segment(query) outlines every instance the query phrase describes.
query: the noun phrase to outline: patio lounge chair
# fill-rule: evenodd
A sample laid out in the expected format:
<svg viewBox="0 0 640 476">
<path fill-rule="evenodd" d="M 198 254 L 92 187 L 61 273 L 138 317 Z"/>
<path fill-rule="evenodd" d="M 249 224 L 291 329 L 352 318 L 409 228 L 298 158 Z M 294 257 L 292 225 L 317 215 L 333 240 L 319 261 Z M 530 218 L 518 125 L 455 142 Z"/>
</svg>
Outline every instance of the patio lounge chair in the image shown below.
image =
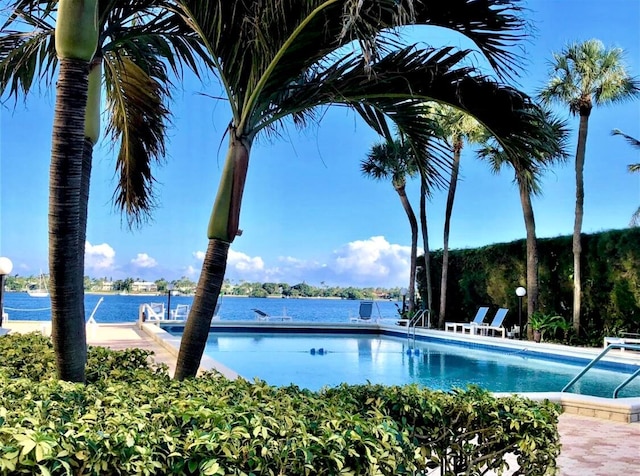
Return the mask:
<svg viewBox="0 0 640 476">
<path fill-rule="evenodd" d="M 171 319 L 176 320 L 187 320 L 187 319 L 189 312 L 190 306 L 185 304 L 178 304 L 175 310 L 171 311 Z"/>
<path fill-rule="evenodd" d="M 476 335 L 480 333 L 483 335 L 489 335 L 499 331 L 501 334 L 502 338 L 506 338 L 506 329 L 502 325 L 507 313 L 508 313 L 508 309 L 504 308 L 500 308 L 496 313 L 492 321 L 489 325 L 484 325 L 476 326 L 472 329 L 472 333 Z"/>
<path fill-rule="evenodd" d="M 372 317 L 373 305 L 373 301 L 360 301 L 359 314 L 357 317 L 351 317 L 349 321 L 359 322 L 370 321 Z"/>
<path fill-rule="evenodd" d="M 270 315 L 267 313 L 259 309 L 254 309 L 251 310 L 253 310 L 256 316 L 256 320 L 260 321 L 279 320 L 283 321 L 292 319 L 291 316 L 286 315 L 286 313 L 283 313 L 283 315 L 275 316 Z"/>
<path fill-rule="evenodd" d="M 475 333 L 470 328 L 482 325 L 483 321 L 484 320 L 489 309 L 489 307 L 479 307 L 477 312 L 474 318 L 470 323 L 458 322 L 445 322 L 445 331 L 453 330 L 454 333 L 459 331 L 464 333 L 467 329 L 471 333 Z"/>
</svg>

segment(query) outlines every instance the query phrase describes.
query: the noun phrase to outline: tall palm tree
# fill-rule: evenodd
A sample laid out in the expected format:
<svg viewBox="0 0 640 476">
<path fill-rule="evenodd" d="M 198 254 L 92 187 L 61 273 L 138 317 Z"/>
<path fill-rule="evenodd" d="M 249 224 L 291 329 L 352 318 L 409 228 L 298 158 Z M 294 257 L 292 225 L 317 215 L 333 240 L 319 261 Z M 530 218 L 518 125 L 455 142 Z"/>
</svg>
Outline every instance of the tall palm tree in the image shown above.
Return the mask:
<svg viewBox="0 0 640 476">
<path fill-rule="evenodd" d="M 121 178 L 114 196 L 117 206 L 127 213 L 131 224 L 140 223 L 153 206 L 151 162 L 161 160 L 165 150 L 165 129 L 171 115 L 165 105 L 170 95 L 169 67 L 179 77 L 183 63 L 198 73 L 195 57 L 203 56 L 193 31 L 188 29 L 181 16 L 169 9 L 175 2 L 160 0 L 136 0 L 125 3 L 113 0 L 99 2 L 97 16 L 92 14 L 91 19 L 97 29 L 97 47 L 94 43 L 88 80 L 81 85 L 87 106 L 86 112 L 74 111 L 73 118 L 81 128 L 72 143 L 82 152 L 82 160 L 74 165 L 74 174 L 61 171 L 59 162 L 52 162 L 51 178 L 52 184 L 74 177 L 74 189 L 67 188 L 67 196 L 52 195 L 51 203 L 57 210 L 50 221 L 50 236 L 56 246 L 51 246 L 50 264 L 52 279 L 52 328 L 60 378 L 83 381 L 84 359 L 81 355 L 86 344 L 84 337 L 84 303 L 83 294 L 84 252 L 92 152 L 100 133 L 100 105 L 102 80 L 106 83 L 108 113 L 107 131 L 113 142 L 120 145 L 116 166 Z M 77 20 L 68 21 L 59 11 L 66 6 L 63 2 L 36 0 L 15 0 L 9 7 L 10 14 L 0 30 L 0 96 L 26 97 L 37 78 L 50 87 L 59 61 L 53 42 L 54 32 L 77 27 Z M 58 298 L 61 285 L 76 274 L 76 290 L 63 301 Z M 73 204 L 73 216 L 58 207 Z M 86 49 L 85 39 L 76 37 L 73 42 Z M 61 229 L 57 222 L 73 223 L 73 228 Z M 54 278 L 59 271 L 64 273 L 65 281 Z M 59 256 L 59 249 L 65 250 L 65 257 Z M 77 264 L 69 260 L 70 255 L 76 257 Z M 73 372 L 64 369 L 73 367 Z"/>
<path fill-rule="evenodd" d="M 509 151 L 534 142 L 545 148 L 546 131 L 531 127 L 533 115 L 525 106 L 531 101 L 521 93 L 477 74 L 473 68 L 460 65 L 469 52 L 448 48 L 419 50 L 411 45 L 403 47 L 394 28 L 407 24 L 435 25 L 458 31 L 473 40 L 502 78 L 509 77 L 518 60 L 508 48 L 523 35 L 519 1 L 491 0 L 480 2 L 468 0 L 450 0 L 446 2 L 417 2 L 410 0 L 303 0 L 223 2 L 203 2 L 199 0 L 180 0 L 187 19 L 203 38 L 229 103 L 232 116 L 227 130 L 229 146 L 208 229 L 209 241 L 193 304 L 181 343 L 175 377 L 180 379 L 196 375 L 206 342 L 210 324 L 224 278 L 229 247 L 239 233 L 240 209 L 251 149 L 257 135 L 274 131 L 288 119 L 297 127 L 320 118 L 319 107 L 340 103 L 355 110 L 368 125 L 385 137 L 389 136 L 389 120 L 417 154 L 422 154 L 428 140 L 425 101 L 447 102 L 468 112 L 492 130 Z"/>
<path fill-rule="evenodd" d="M 538 310 L 539 284 L 538 273 L 538 265 L 539 259 L 535 226 L 535 217 L 531 197 L 542 194 L 541 179 L 545 171 L 557 163 L 566 161 L 568 157 L 566 147 L 568 132 L 565 122 L 553 117 L 550 113 L 546 111 L 548 123 L 554 132 L 554 145 L 553 150 L 541 151 L 535 148 L 508 154 L 491 136 L 486 136 L 482 146 L 478 153 L 479 158 L 486 160 L 490 163 L 493 172 L 497 174 L 505 167 L 511 167 L 514 172 L 514 179 L 518 187 L 526 232 L 526 251 L 527 324 L 531 319 L 532 315 Z M 531 326 L 527 326 L 527 332 L 530 339 L 532 335 Z"/>
<path fill-rule="evenodd" d="M 640 94 L 640 82 L 629 75 L 623 60 L 623 50 L 619 48 L 607 48 L 598 40 L 592 39 L 581 43 L 574 43 L 569 45 L 559 53 L 553 55 L 551 79 L 540 93 L 540 98 L 546 103 L 556 102 L 568 106 L 572 115 L 579 115 L 580 120 L 575 160 L 576 194 L 575 216 L 573 233 L 574 277 L 573 326 L 576 333 L 580 333 L 581 295 L 581 233 L 584 210 L 584 181 L 583 177 L 589 119 L 593 106 L 605 105 L 635 98 Z"/>
<path fill-rule="evenodd" d="M 406 193 L 406 185 L 407 177 L 414 177 L 418 172 L 418 165 L 414 156 L 412 147 L 405 143 L 400 139 L 375 144 L 361 163 L 361 170 L 367 176 L 378 180 L 390 178 L 393 186 L 399 197 L 410 224 L 411 236 L 410 269 L 408 293 L 407 294 L 409 312 L 413 311 L 415 306 L 415 286 L 417 259 L 418 227 L 417 219 Z"/>
<path fill-rule="evenodd" d="M 629 144 L 636 148 L 640 149 L 640 140 L 634 138 L 628 135 L 617 129 L 612 130 L 612 135 L 619 135 L 626 139 Z M 633 214 L 630 222 L 630 226 L 636 226 L 640 225 L 640 207 Z M 632 173 L 640 172 L 640 163 L 628 164 L 628 171 Z"/>
<path fill-rule="evenodd" d="M 452 164 L 445 211 L 445 218 L 443 236 L 443 257 L 440 290 L 440 298 L 438 328 L 444 328 L 446 316 L 446 306 L 448 287 L 449 247 L 450 225 L 458 179 L 461 156 L 465 143 L 478 143 L 481 139 L 484 129 L 478 121 L 463 111 L 444 104 L 434 105 L 432 114 L 434 119 L 438 122 L 441 137 L 449 142 L 452 148 Z"/>
<path fill-rule="evenodd" d="M 52 312 L 52 338 L 56 352 L 57 370 L 61 379 L 84 383 L 86 356 L 87 351 L 84 316 L 78 303 L 83 297 L 80 287 L 83 274 L 79 269 L 78 248 L 80 216 L 81 212 L 80 199 L 81 192 L 85 112 L 87 103 L 89 67 L 97 46 L 97 0 L 78 2 L 71 0 L 60 0 L 58 9 L 54 43 L 59 62 L 53 130 L 50 170 L 49 195 L 49 237 L 50 293 Z"/>
</svg>

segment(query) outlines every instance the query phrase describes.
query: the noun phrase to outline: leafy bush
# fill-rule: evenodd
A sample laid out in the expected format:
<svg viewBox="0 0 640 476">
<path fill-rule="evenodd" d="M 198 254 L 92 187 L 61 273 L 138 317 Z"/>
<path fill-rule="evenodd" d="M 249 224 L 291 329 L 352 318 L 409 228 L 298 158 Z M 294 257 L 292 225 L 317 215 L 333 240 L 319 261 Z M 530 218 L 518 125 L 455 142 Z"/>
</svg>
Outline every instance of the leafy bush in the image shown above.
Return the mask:
<svg viewBox="0 0 640 476">
<path fill-rule="evenodd" d="M 181 383 L 170 379 L 165 370 L 148 363 L 148 352 L 136 350 L 121 352 L 92 348 L 87 371 L 96 381 L 85 385 L 60 382 L 43 371 L 33 374 L 23 364 L 27 357 L 13 356 L 25 377 L 5 362 L 0 371 L 0 474 L 102 475 L 107 474 L 196 474 L 379 475 L 414 474 L 436 465 L 443 465 L 443 474 L 459 474 L 463 469 L 473 474 L 481 467 L 496 469 L 504 467 L 504 453 L 515 453 L 521 469 L 519 474 L 541 475 L 553 471 L 559 449 L 557 427 L 558 408 L 550 403 L 537 403 L 517 397 L 495 398 L 480 389 L 435 392 L 415 387 L 345 386 L 313 392 L 295 386 L 276 388 L 262 382 L 230 381 L 214 373 Z M 51 347 L 31 334 L 23 340 L 43 346 L 35 353 L 23 345 L 23 352 L 42 357 L 41 368 L 50 368 Z M 21 336 L 12 336 L 12 343 L 18 344 Z"/>
<path fill-rule="evenodd" d="M 582 332 L 580 336 L 566 336 L 577 343 L 601 345 L 603 334 L 613 329 L 635 333 L 640 332 L 640 227 L 582 235 Z M 526 281 L 526 240 L 518 240 L 510 243 L 495 244 L 475 249 L 451 250 L 449 257 L 447 315 L 456 320 L 462 320 L 466 316 L 473 316 L 480 305 L 492 305 L 496 308 L 505 307 L 512 310 L 504 324 L 508 327 L 517 323 L 518 298 L 515 294 L 515 288 Z M 573 256 L 571 235 L 546 239 L 538 239 L 539 261 L 539 311 L 553 315 L 569 315 L 573 306 Z M 442 251 L 433 251 L 431 257 L 432 283 L 439 282 L 442 269 Z M 417 275 L 420 291 L 424 298 L 426 283 L 423 267 L 419 267 Z M 434 302 L 439 302 L 440 290 L 438 286 L 433 286 Z"/>
</svg>

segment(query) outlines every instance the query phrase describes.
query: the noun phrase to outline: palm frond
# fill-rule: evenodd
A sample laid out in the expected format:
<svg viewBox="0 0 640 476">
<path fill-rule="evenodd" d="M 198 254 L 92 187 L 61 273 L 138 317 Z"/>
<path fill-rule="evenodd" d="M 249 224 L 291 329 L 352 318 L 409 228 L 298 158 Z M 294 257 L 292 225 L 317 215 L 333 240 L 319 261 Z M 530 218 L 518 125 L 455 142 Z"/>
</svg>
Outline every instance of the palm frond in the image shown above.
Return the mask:
<svg viewBox="0 0 640 476">
<path fill-rule="evenodd" d="M 633 227 L 640 226 L 640 206 L 634 213 L 632 216 L 629 227 L 630 226 Z"/>
<path fill-rule="evenodd" d="M 613 131 L 612 129 L 611 135 L 617 135 L 621 136 L 632 146 L 636 148 L 640 148 L 640 140 L 634 138 L 624 133 L 618 129 L 614 129 Z"/>
<path fill-rule="evenodd" d="M 538 109 L 537 112 L 541 127 L 549 131 L 551 135 L 547 139 L 547 147 L 543 149 L 531 147 L 508 152 L 502 146 L 494 137 L 487 135 L 481 146 L 477 151 L 478 158 L 489 163 L 493 173 L 499 173 L 504 167 L 509 166 L 513 168 L 515 181 L 533 195 L 539 195 L 542 191 L 540 181 L 545 171 L 555 164 L 567 162 L 569 155 L 567 151 L 569 132 L 566 122 L 553 115 L 549 109 Z"/>
<path fill-rule="evenodd" d="M 119 179 L 114 198 L 115 206 L 126 214 L 130 226 L 139 225 L 148 217 L 155 204 L 152 185 L 154 181 L 151 170 L 152 163 L 161 161 L 165 154 L 166 127 L 169 122 L 170 112 L 165 105 L 169 92 L 165 66 L 159 59 L 152 57 L 145 57 L 145 62 L 139 64 L 130 57 L 107 53 L 104 58 L 107 95 L 108 121 L 107 132 L 111 137 L 111 142 L 119 145 L 116 167 Z"/>
<path fill-rule="evenodd" d="M 47 13 L 41 18 L 27 11 L 16 8 L 11 13 L 0 31 L 0 97 L 13 97 L 16 103 L 19 97 L 28 95 L 36 79 L 44 81 L 44 88 L 49 89 L 53 83 L 57 62 L 54 41 L 54 28 Z"/>
<path fill-rule="evenodd" d="M 551 77 L 546 87 L 539 92 L 539 96 L 546 105 L 555 102 L 567 104 L 572 114 L 578 114 L 584 106 L 591 107 L 591 103 L 598 105 L 620 102 L 636 98 L 640 93 L 640 80 L 629 75 L 623 60 L 623 50 L 616 48 L 607 49 L 601 41 L 592 39 L 582 42 L 569 44 L 559 53 L 554 53 L 551 65 Z"/>
</svg>

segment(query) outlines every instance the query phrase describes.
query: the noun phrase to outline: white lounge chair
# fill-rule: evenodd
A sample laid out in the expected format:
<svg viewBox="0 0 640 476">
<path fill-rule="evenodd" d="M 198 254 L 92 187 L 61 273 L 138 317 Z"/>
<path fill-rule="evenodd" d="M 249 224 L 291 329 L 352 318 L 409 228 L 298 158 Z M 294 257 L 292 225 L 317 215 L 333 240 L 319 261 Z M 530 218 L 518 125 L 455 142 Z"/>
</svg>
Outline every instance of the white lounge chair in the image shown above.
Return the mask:
<svg viewBox="0 0 640 476">
<path fill-rule="evenodd" d="M 161 321 L 165 319 L 165 307 L 164 303 L 149 303 L 143 305 L 143 312 L 144 320 L 149 321 Z"/>
<path fill-rule="evenodd" d="M 360 322 L 366 322 L 370 321 L 372 317 L 373 305 L 373 301 L 360 301 L 359 314 L 357 317 L 351 317 L 349 321 Z"/>
<path fill-rule="evenodd" d="M 267 313 L 259 309 L 252 309 L 256 315 L 256 320 L 260 321 L 279 320 L 283 321 L 287 320 L 291 320 L 293 318 L 290 316 L 286 315 L 286 312 L 283 312 L 283 315 L 275 316 L 270 315 Z"/>
<path fill-rule="evenodd" d="M 483 322 L 490 307 L 479 307 L 476 314 L 474 318 L 471 322 L 467 323 L 463 322 L 445 322 L 445 331 L 461 332 L 465 333 L 466 330 L 469 330 L 473 335 L 472 327 L 480 326 Z"/>
<path fill-rule="evenodd" d="M 506 329 L 502 325 L 507 313 L 508 313 L 508 309 L 504 308 L 500 308 L 496 313 L 492 321 L 489 325 L 484 325 L 476 326 L 472 329 L 472 333 L 475 334 L 489 335 L 495 332 L 500 332 L 503 339 L 506 337 Z"/>
<path fill-rule="evenodd" d="M 171 311 L 171 319 L 176 320 L 187 320 L 188 314 L 189 314 L 190 306 L 186 304 L 178 304 L 175 310 Z"/>
</svg>

